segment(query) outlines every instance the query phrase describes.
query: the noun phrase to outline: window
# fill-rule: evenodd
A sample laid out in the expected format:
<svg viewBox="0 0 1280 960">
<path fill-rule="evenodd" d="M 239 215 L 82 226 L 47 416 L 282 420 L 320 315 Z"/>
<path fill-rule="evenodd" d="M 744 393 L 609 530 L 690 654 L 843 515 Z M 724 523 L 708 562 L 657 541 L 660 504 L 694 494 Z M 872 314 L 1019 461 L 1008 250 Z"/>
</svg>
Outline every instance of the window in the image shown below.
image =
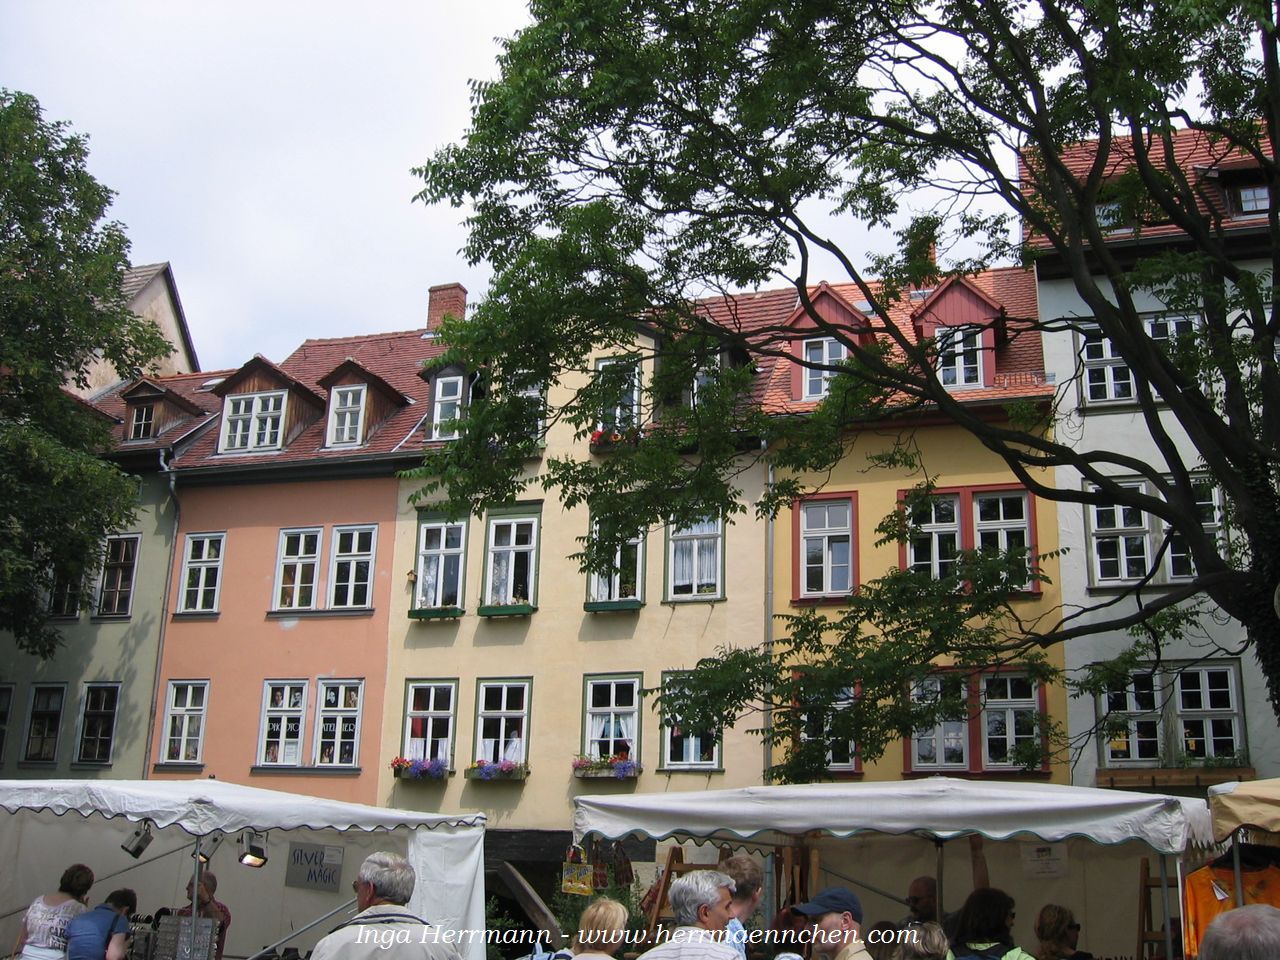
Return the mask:
<svg viewBox="0 0 1280 960">
<path fill-rule="evenodd" d="M 221 452 L 278 449 L 281 444 L 286 391 L 276 391 L 227 397 L 220 446 Z"/>
<path fill-rule="evenodd" d="M 59 685 L 38 685 L 33 687 L 24 760 L 30 762 L 55 762 L 65 689 Z"/>
<path fill-rule="evenodd" d="M 975 546 L 978 550 L 995 554 L 1005 554 L 1013 550 L 1027 551 L 1030 547 L 1027 493 L 1016 491 L 976 494 L 973 499 L 974 505 Z M 1026 586 L 1030 572 L 1028 568 L 1026 576 L 1011 578 Z"/>
<path fill-rule="evenodd" d="M 461 414 L 464 380 L 462 376 L 437 377 L 435 384 L 435 391 L 432 430 L 432 440 L 443 441 L 458 439 L 459 434 L 457 423 L 461 420 Z"/>
<path fill-rule="evenodd" d="M 1114 343 L 1096 326 L 1088 326 L 1083 330 L 1082 355 L 1084 370 L 1086 402 L 1091 404 L 1134 400 L 1135 390 L 1132 373 Z M 1171 339 L 1194 332 L 1198 320 L 1192 316 L 1169 314 L 1159 314 L 1145 319 L 1147 334 L 1156 344 L 1167 348 Z"/>
<path fill-rule="evenodd" d="M 915 530 L 908 545 L 908 563 L 913 571 L 927 573 L 934 579 L 942 579 L 953 575 L 960 547 L 959 495 L 937 495 L 916 509 L 913 519 Z"/>
<path fill-rule="evenodd" d="M 1234 199 L 1237 212 L 1244 214 L 1258 214 L 1267 213 L 1269 206 L 1269 194 L 1266 185 L 1250 185 L 1237 188 L 1234 192 Z"/>
<path fill-rule="evenodd" d="M 408 683 L 406 721 L 403 757 L 411 760 L 441 760 L 452 767 L 454 720 L 456 701 L 456 681 L 423 681 Z"/>
<path fill-rule="evenodd" d="M 80 728 L 80 735 L 77 761 L 85 763 L 111 763 L 119 694 L 119 683 L 91 683 L 86 685 Z"/>
<path fill-rule="evenodd" d="M 498 682 L 480 681 L 478 692 L 477 730 L 475 759 L 495 763 L 506 760 L 515 763 L 526 762 L 530 683 L 526 681 L 514 682 Z"/>
<path fill-rule="evenodd" d="M 590 575 L 589 602 L 602 603 L 642 599 L 643 570 L 642 539 L 638 536 L 627 541 L 614 554 L 614 570 L 606 573 L 594 573 Z"/>
<path fill-rule="evenodd" d="M 281 530 L 277 575 L 275 610 L 314 609 L 321 529 Z"/>
<path fill-rule="evenodd" d="M 1132 226 L 1126 221 L 1119 202 L 1113 201 L 1095 203 L 1095 217 L 1099 228 L 1103 233 L 1111 234 L 1133 230 Z"/>
<path fill-rule="evenodd" d="M 172 681 L 168 685 L 168 693 L 165 726 L 164 762 L 201 762 L 203 738 L 207 703 L 208 682 Z"/>
<path fill-rule="evenodd" d="M 1044 690 L 1034 679 L 1017 672 L 1000 671 L 967 676 L 958 672 L 944 672 L 918 682 L 912 698 L 920 704 L 942 704 L 937 723 L 916 730 L 908 744 L 909 767 L 914 771 L 955 770 L 978 772 L 990 770 L 1043 769 L 1042 740 L 1039 720 L 1044 711 Z"/>
<path fill-rule="evenodd" d="M 108 538 L 105 551 L 97 614 L 101 616 L 129 616 L 133 591 L 139 540 L 137 536 Z"/>
<path fill-rule="evenodd" d="M 846 359 L 847 353 L 845 345 L 831 336 L 804 340 L 803 349 L 804 362 L 802 398 L 807 400 L 824 398 L 829 392 L 829 382 L 835 371 L 826 368 L 840 364 Z"/>
<path fill-rule="evenodd" d="M 1157 584 L 1196 576 L 1190 548 L 1184 537 L 1167 527 L 1161 519 L 1138 508 L 1114 503 L 1089 505 L 1086 515 L 1090 524 L 1091 569 L 1094 586 L 1122 585 L 1146 579 Z M 1205 532 L 1214 540 L 1223 535 L 1221 492 L 1208 478 L 1192 479 L 1193 511 L 1199 518 Z M 1120 487 L 1142 493 L 1148 490 L 1144 482 L 1121 482 Z M 1162 547 L 1165 551 L 1162 565 L 1153 566 L 1152 562 Z"/>
<path fill-rule="evenodd" d="M 913 769 L 949 768 L 968 769 L 968 711 L 963 702 L 966 695 L 964 679 L 960 674 L 945 674 L 920 680 L 913 692 L 913 699 L 920 703 L 935 704 L 944 699 L 959 700 L 961 704 L 951 716 L 946 716 L 934 725 L 916 730 L 911 739 Z"/>
<path fill-rule="evenodd" d="M 1157 669 L 1137 671 L 1114 685 L 1097 701 L 1107 735 L 1101 744 L 1102 760 L 1107 766 L 1177 766 L 1215 762 L 1224 765 L 1244 765 L 1247 760 L 1239 698 L 1239 663 L 1233 659 L 1189 664 L 1166 662 Z"/>
<path fill-rule="evenodd" d="M 1025 676 L 1001 674 L 983 677 L 984 764 L 988 767 L 1023 765 L 1020 761 L 1029 756 L 1028 751 L 1039 751 L 1039 736 L 1037 730 L 1039 707 L 1034 681 Z"/>
<path fill-rule="evenodd" d="M 1207 478 L 1193 481 L 1196 512 L 1206 532 L 1215 535 L 1220 532 L 1221 516 L 1220 490 Z M 1170 578 L 1181 578 L 1195 576 L 1195 569 L 1188 545 L 1182 537 L 1171 532 L 1169 536 L 1169 547 L 1167 553 L 1167 573 Z"/>
<path fill-rule="evenodd" d="M 1092 520 L 1092 540 L 1095 583 L 1109 583 L 1140 580 L 1147 572 L 1149 549 L 1146 513 L 1136 508 L 1114 504 L 1096 504 L 1091 506 Z M 1134 485 L 1133 489 L 1142 490 L 1141 485 Z"/>
<path fill-rule="evenodd" d="M 832 735 L 832 717 L 851 708 L 855 697 L 855 691 L 852 687 L 842 689 L 836 699 L 828 704 L 812 704 L 805 710 L 801 735 L 803 740 L 821 740 L 826 742 L 826 759 L 827 769 L 834 772 L 852 772 L 857 770 L 856 744 L 851 740 L 837 739 Z"/>
<path fill-rule="evenodd" d="M 0 685 L 0 762 L 3 762 L 10 724 L 14 687 L 10 685 Z"/>
<path fill-rule="evenodd" d="M 853 537 L 852 533 L 853 509 L 851 499 L 824 499 L 804 502 L 799 506 L 802 574 L 800 596 L 819 596 L 842 595 L 849 593 L 853 584 Z"/>
<path fill-rule="evenodd" d="M 605 397 L 596 430 L 619 431 L 634 427 L 639 423 L 640 403 L 640 372 L 638 362 L 628 358 L 610 358 L 597 361 L 597 377 L 601 382 Z"/>
<path fill-rule="evenodd" d="M 344 446 L 357 445 L 362 441 L 366 388 L 365 384 L 358 384 L 335 387 L 332 392 L 328 443 L 332 446 Z"/>
<path fill-rule="evenodd" d="M 376 526 L 361 526 L 357 527 L 335 527 L 333 533 L 333 556 L 331 578 L 331 609 L 368 608 L 371 604 L 371 587 L 376 541 Z"/>
<path fill-rule="evenodd" d="M 949 387 L 978 386 L 982 384 L 981 365 L 981 329 L 972 327 L 938 327 L 935 334 L 938 357 L 938 377 L 943 385 Z"/>
<path fill-rule="evenodd" d="M 532 604 L 535 598 L 537 557 L 537 517 L 496 517 L 489 520 L 489 532 L 486 603 L 490 605 L 519 604 Z"/>
<path fill-rule="evenodd" d="M 65 619 L 78 619 L 80 612 L 82 581 L 80 577 L 68 578 L 57 577 L 50 592 L 49 612 L 50 618 Z"/>
<path fill-rule="evenodd" d="M 354 766 L 358 759 L 358 747 L 363 681 L 353 680 L 338 681 L 320 681 L 319 688 L 320 703 L 317 713 L 317 743 L 316 766 Z"/>
<path fill-rule="evenodd" d="M 462 607 L 465 567 L 466 522 L 448 522 L 442 519 L 420 523 L 416 608 Z"/>
<path fill-rule="evenodd" d="M 307 680 L 269 680 L 264 683 L 263 717 L 261 729 L 258 763 L 264 765 L 299 766 L 302 762 L 302 733 L 306 707 Z"/>
<path fill-rule="evenodd" d="M 183 572 L 183 586 L 179 604 L 179 612 L 216 612 L 218 607 L 220 580 L 225 533 L 187 535 Z"/>
<path fill-rule="evenodd" d="M 613 678 L 599 678 L 587 677 L 586 682 L 586 710 L 583 754 L 591 758 L 606 760 L 615 756 L 624 756 L 634 760 L 639 760 L 638 744 L 640 684 L 639 677 Z"/>
<path fill-rule="evenodd" d="M 529 428 L 529 437 L 534 440 L 541 440 L 546 427 L 546 399 L 544 387 L 540 385 L 533 385 L 516 391 L 515 395 L 521 398 L 526 408 L 530 419 Z"/>
<path fill-rule="evenodd" d="M 716 599 L 722 596 L 721 577 L 721 548 L 723 537 L 722 523 L 719 517 L 697 521 L 684 527 L 668 528 L 670 581 L 670 599 Z"/>
<path fill-rule="evenodd" d="M 154 435 L 154 413 L 155 409 L 153 404 L 144 404 L 133 407 L 130 428 L 129 440 L 138 440 L 150 438 Z"/>
<path fill-rule="evenodd" d="M 689 406 L 695 409 L 699 406 L 701 394 L 707 389 L 714 384 L 719 374 L 720 364 L 720 359 L 718 355 L 709 358 L 695 368 L 693 379 L 690 386 L 689 401 Z"/>
</svg>

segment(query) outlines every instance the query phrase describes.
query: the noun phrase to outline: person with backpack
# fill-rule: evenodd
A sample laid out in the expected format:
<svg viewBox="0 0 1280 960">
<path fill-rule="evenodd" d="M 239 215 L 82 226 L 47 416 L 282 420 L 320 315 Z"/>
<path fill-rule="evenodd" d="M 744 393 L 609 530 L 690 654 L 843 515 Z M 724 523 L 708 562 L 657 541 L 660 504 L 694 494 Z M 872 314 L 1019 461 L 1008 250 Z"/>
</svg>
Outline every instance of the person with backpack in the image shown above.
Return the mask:
<svg viewBox="0 0 1280 960">
<path fill-rule="evenodd" d="M 949 960 L 1037 960 L 1034 956 L 1013 944 L 1011 931 L 1015 920 L 1015 902 L 1006 892 L 995 888 L 987 887 L 974 890 L 966 900 L 959 914 L 951 951 L 948 955 Z"/>
<path fill-rule="evenodd" d="M 67 960 L 124 960 L 128 952 L 128 940 L 130 929 L 128 918 L 137 911 L 137 898 L 134 890 L 123 888 L 111 892 L 103 903 L 73 919 L 67 926 Z"/>
</svg>

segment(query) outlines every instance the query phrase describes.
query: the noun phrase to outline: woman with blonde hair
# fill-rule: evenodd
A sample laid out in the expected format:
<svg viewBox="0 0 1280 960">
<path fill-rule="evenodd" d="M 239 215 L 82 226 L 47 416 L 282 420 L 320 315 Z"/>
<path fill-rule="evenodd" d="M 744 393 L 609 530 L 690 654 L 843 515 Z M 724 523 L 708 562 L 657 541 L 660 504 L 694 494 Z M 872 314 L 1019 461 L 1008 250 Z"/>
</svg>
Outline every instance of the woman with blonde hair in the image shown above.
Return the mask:
<svg viewBox="0 0 1280 960">
<path fill-rule="evenodd" d="M 942 926 L 934 921 L 908 923 L 905 929 L 909 935 L 902 942 L 901 947 L 904 960 L 945 960 L 949 952 L 949 943 L 948 938 Z"/>
<path fill-rule="evenodd" d="M 1047 904 L 1041 909 L 1035 924 L 1035 931 L 1039 944 L 1036 955 L 1038 960 L 1094 960 L 1093 954 L 1075 949 L 1079 939 L 1080 924 L 1076 922 L 1072 911 L 1067 907 L 1055 904 Z"/>
<path fill-rule="evenodd" d="M 595 957 L 612 958 L 625 943 L 628 920 L 628 910 L 616 900 L 602 897 L 597 899 L 587 906 L 579 920 L 579 929 L 572 942 L 571 950 L 574 957 Z"/>
</svg>

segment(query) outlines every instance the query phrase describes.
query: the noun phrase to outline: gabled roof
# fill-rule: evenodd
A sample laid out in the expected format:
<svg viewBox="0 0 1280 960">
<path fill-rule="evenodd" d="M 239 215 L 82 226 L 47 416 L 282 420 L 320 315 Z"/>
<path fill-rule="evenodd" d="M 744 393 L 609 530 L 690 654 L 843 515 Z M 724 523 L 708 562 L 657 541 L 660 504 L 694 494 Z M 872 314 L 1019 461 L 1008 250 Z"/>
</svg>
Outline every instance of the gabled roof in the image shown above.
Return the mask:
<svg viewBox="0 0 1280 960">
<path fill-rule="evenodd" d="M 323 377 L 317 380 L 317 384 L 326 389 L 338 384 L 341 378 L 349 374 L 354 374 L 356 378 L 376 387 L 398 402 L 408 402 L 408 398 L 393 387 L 382 378 L 351 357 L 347 357 L 344 361 Z"/>
<path fill-rule="evenodd" d="M 144 378 L 118 384 L 96 400 L 94 404 L 125 426 L 117 429 L 116 437 L 119 444 L 131 451 L 166 449 L 187 438 L 214 420 L 222 402 L 202 386 L 209 380 L 232 371 L 213 371 Z M 154 436 L 140 440 L 127 440 L 128 396 L 143 385 L 158 389 L 167 400 L 190 415 L 174 421 Z"/>
<path fill-rule="evenodd" d="M 237 394 L 236 388 L 248 377 L 259 372 L 264 372 L 284 386 L 296 390 L 309 400 L 322 406 L 325 402 L 324 394 L 303 383 L 260 354 L 256 354 L 248 361 L 232 374 L 211 388 L 211 392 L 220 397 Z"/>
<path fill-rule="evenodd" d="M 160 399 L 169 402 L 193 415 L 203 415 L 206 411 L 192 402 L 180 393 L 166 386 L 161 378 L 142 377 L 120 390 L 119 395 L 127 401 L 143 397 Z"/>
<path fill-rule="evenodd" d="M 134 266 L 126 270 L 122 283 L 122 290 L 130 305 L 154 279 L 160 277 L 165 284 L 174 312 L 182 342 L 181 346 L 190 361 L 190 366 L 193 371 L 198 371 L 200 366 L 170 264 L 166 261 L 153 264 Z"/>
</svg>

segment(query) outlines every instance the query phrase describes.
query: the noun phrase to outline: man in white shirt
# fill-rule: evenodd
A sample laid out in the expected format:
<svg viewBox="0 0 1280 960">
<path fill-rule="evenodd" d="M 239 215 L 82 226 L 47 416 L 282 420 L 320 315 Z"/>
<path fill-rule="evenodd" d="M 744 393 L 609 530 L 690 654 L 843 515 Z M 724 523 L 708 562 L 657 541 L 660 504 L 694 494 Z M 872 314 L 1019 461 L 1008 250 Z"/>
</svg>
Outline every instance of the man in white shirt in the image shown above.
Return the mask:
<svg viewBox="0 0 1280 960">
<path fill-rule="evenodd" d="M 740 960 L 737 951 L 723 940 L 725 927 L 731 915 L 731 901 L 735 887 L 733 879 L 725 873 L 712 870 L 699 870 L 684 875 L 670 883 L 669 898 L 677 925 L 673 931 L 660 930 L 658 936 L 659 944 L 642 955 L 640 960 Z"/>
</svg>

